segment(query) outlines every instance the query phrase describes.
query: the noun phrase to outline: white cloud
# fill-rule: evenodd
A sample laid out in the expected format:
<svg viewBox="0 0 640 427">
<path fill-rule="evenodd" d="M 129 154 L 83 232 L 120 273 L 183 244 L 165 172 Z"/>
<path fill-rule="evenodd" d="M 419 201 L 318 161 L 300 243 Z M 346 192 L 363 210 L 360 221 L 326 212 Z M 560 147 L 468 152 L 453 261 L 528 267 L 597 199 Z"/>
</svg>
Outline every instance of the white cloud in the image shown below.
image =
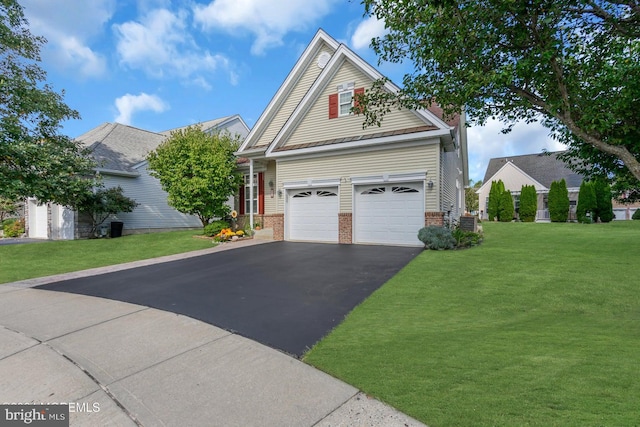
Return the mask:
<svg viewBox="0 0 640 427">
<path fill-rule="evenodd" d="M 489 119 L 485 126 L 475 126 L 468 129 L 469 172 L 470 178 L 475 181 L 483 179 L 488 163 L 491 158 L 538 153 L 544 150 L 553 151 L 563 150 L 567 148 L 553 139 L 549 136 L 549 130 L 538 123 L 527 124 L 523 122 L 516 124 L 511 132 L 503 135 L 500 130 L 506 126 L 499 121 Z"/>
<path fill-rule="evenodd" d="M 152 77 L 177 76 L 184 78 L 186 83 L 198 85 L 205 88 L 211 87 L 202 74 L 214 71 L 219 68 L 230 70 L 230 62 L 225 56 L 204 51 L 199 47 L 189 32 L 187 26 L 188 13 L 182 10 L 175 13 L 165 9 L 155 9 L 144 15 L 140 21 L 130 21 L 113 26 L 117 39 L 117 52 L 120 58 L 120 63 L 134 69 L 141 69 Z"/>
<path fill-rule="evenodd" d="M 103 33 L 105 24 L 110 20 L 114 13 L 116 4 L 115 0 L 100 0 L 81 2 L 73 0 L 41 1 L 35 0 L 23 0 L 21 3 L 24 7 L 32 34 L 44 36 L 48 41 L 43 50 L 43 59 L 61 69 L 72 70 L 78 73 L 80 77 L 93 77 L 102 75 L 106 70 L 106 61 L 103 55 L 93 50 L 90 46 L 91 41 Z"/>
<path fill-rule="evenodd" d="M 251 34 L 256 37 L 251 49 L 252 54 L 263 54 L 265 50 L 282 45 L 284 35 L 290 31 L 297 31 L 304 30 L 330 12 L 331 8 L 338 0 L 318 0 L 310 1 L 288 0 L 214 0 L 205 6 L 199 5 L 194 5 L 194 20 L 206 30 L 222 30 L 235 35 L 241 30 Z"/>
<path fill-rule="evenodd" d="M 358 25 L 351 38 L 351 46 L 355 49 L 359 49 L 368 48 L 372 39 L 382 36 L 386 34 L 385 23 L 383 20 L 379 20 L 374 16 L 370 16 Z"/>
<path fill-rule="evenodd" d="M 145 93 L 141 93 L 138 95 L 134 95 L 127 93 L 127 94 L 115 100 L 115 104 L 118 111 L 118 115 L 114 120 L 115 122 L 130 125 L 133 114 L 140 111 L 152 111 L 159 113 L 165 111 L 170 107 L 161 99 L 155 95 L 149 95 Z"/>
</svg>

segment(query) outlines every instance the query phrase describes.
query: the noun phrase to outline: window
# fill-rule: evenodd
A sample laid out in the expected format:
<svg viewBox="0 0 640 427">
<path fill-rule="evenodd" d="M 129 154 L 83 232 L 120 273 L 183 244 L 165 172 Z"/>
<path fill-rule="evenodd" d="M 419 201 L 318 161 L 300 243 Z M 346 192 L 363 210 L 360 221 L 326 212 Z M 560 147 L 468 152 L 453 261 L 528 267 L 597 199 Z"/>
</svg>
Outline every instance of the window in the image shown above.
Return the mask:
<svg viewBox="0 0 640 427">
<path fill-rule="evenodd" d="M 372 188 L 368 190 L 363 191 L 361 194 L 364 195 L 381 194 L 385 193 L 385 187 L 375 187 L 377 188 Z"/>
<path fill-rule="evenodd" d="M 329 102 L 329 119 L 332 119 L 351 115 L 351 111 L 352 107 L 359 108 L 358 104 L 354 98 L 357 95 L 366 93 L 363 87 L 353 89 L 353 83 L 349 84 L 345 84 L 338 86 L 338 92 L 329 95 L 328 104 Z"/>
<path fill-rule="evenodd" d="M 349 115 L 352 105 L 354 90 L 344 91 L 339 93 L 339 116 Z"/>
<path fill-rule="evenodd" d="M 246 174 L 248 175 L 244 175 L 244 212 L 248 213 L 251 212 L 250 185 L 250 175 Z M 259 197 L 258 190 L 258 174 L 254 174 L 253 181 L 253 212 L 258 214 L 258 201 Z"/>
<path fill-rule="evenodd" d="M 301 198 L 310 197 L 312 196 L 312 192 L 310 191 L 303 191 L 305 192 L 300 192 L 293 195 L 293 198 Z"/>
<path fill-rule="evenodd" d="M 403 187 L 394 187 L 396 186 L 392 187 L 392 192 L 395 193 L 418 193 L 418 190 L 414 189 L 415 188 Z"/>
<path fill-rule="evenodd" d="M 513 199 L 515 204 L 515 212 L 518 213 L 519 213 L 520 201 L 520 195 L 513 195 Z"/>
<path fill-rule="evenodd" d="M 338 195 L 336 193 L 331 191 L 320 190 L 318 191 L 317 192 L 317 196 L 322 197 L 333 197 Z"/>
</svg>

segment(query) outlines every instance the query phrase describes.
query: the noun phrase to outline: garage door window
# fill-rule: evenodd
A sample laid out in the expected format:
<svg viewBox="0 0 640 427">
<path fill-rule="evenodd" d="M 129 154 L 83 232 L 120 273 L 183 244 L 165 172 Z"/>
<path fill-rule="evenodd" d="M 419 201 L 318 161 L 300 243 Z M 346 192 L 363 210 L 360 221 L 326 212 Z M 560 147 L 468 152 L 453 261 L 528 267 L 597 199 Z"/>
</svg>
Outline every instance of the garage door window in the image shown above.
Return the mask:
<svg viewBox="0 0 640 427">
<path fill-rule="evenodd" d="M 375 187 L 377 188 L 372 188 L 364 191 L 360 194 L 365 195 L 382 194 L 386 191 L 385 187 Z"/>
<path fill-rule="evenodd" d="M 392 192 L 395 193 L 416 193 L 420 192 L 418 190 L 414 188 L 405 187 L 401 187 L 397 186 L 399 187 L 392 187 Z"/>
<path fill-rule="evenodd" d="M 300 192 L 293 195 L 293 198 L 300 198 L 309 197 L 312 195 L 311 191 L 307 191 L 303 192 Z"/>
<path fill-rule="evenodd" d="M 337 197 L 337 195 L 335 192 L 320 190 L 316 194 L 320 197 Z"/>
</svg>

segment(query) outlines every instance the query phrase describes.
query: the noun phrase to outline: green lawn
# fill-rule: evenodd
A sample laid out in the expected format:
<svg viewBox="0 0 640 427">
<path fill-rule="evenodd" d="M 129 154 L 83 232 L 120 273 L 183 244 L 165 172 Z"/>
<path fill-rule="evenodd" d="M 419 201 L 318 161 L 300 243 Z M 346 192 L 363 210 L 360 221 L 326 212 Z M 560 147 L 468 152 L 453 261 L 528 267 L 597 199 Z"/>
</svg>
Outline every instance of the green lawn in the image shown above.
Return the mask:
<svg viewBox="0 0 640 427">
<path fill-rule="evenodd" d="M 397 275 L 352 312 L 345 321 L 306 355 L 305 361 L 336 376 L 431 426 L 631 426 L 640 423 L 640 279 L 637 271 L 640 261 L 640 220 L 605 224 L 562 224 L 484 223 L 485 241 L 480 247 L 461 251 L 425 251 Z"/>
<path fill-rule="evenodd" d="M 49 241 L 25 244 L 0 246 L 0 283 L 5 283 L 20 280 L 122 263 L 208 248 L 213 247 L 210 240 L 192 238 L 200 231 L 185 231 L 158 233 L 124 236 L 120 238 L 66 241 Z"/>
</svg>

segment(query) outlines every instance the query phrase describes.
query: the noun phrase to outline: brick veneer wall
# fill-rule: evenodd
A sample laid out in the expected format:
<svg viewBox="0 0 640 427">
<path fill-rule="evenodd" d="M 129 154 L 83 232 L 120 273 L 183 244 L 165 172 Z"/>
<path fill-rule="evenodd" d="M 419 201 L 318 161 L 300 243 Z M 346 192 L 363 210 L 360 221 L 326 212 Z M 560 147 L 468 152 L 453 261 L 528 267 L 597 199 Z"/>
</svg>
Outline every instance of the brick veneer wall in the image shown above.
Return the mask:
<svg viewBox="0 0 640 427">
<path fill-rule="evenodd" d="M 339 227 L 339 244 L 352 244 L 352 213 L 338 213 Z"/>
<path fill-rule="evenodd" d="M 443 226 L 444 225 L 444 221 L 445 213 L 443 212 L 425 212 L 425 226 L 435 225 L 439 226 Z"/>
<path fill-rule="evenodd" d="M 263 217 L 263 228 L 273 228 L 273 237 L 275 241 L 280 241 L 284 240 L 284 214 L 264 214 Z"/>
</svg>

